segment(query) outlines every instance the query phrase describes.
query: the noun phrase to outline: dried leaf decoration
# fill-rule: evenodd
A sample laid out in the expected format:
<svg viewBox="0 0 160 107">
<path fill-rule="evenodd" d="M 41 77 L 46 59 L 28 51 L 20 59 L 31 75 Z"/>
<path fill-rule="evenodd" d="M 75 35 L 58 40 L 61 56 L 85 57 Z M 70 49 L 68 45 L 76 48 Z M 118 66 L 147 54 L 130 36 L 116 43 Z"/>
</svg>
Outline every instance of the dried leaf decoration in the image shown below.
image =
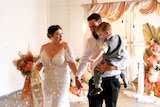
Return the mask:
<svg viewBox="0 0 160 107">
<path fill-rule="evenodd" d="M 148 95 L 149 94 L 153 91 L 154 91 L 154 95 L 158 97 L 160 97 L 160 85 L 156 85 L 156 84 L 160 84 L 160 71 L 159 67 L 160 63 L 159 64 L 160 56 L 160 26 L 158 29 L 148 23 L 147 23 L 143 25 L 143 34 L 145 42 L 146 47 L 143 55 L 144 64 L 145 76 L 145 91 Z"/>
<path fill-rule="evenodd" d="M 157 34 L 157 41 L 160 45 L 160 27 L 158 27 Z"/>
<path fill-rule="evenodd" d="M 152 42 L 160 44 L 160 28 L 157 29 L 152 25 L 148 23 L 147 23 L 143 25 L 143 33 L 144 39 L 146 43 L 144 44 L 148 45 L 152 44 Z"/>
<path fill-rule="evenodd" d="M 152 54 L 150 50 L 152 44 L 153 44 L 157 43 L 159 46 L 160 42 L 160 27 L 157 29 L 152 25 L 148 23 L 145 23 L 143 26 L 143 34 L 145 42 L 146 48 L 143 55 L 143 59 L 145 63 L 147 63 L 148 57 Z M 148 67 L 148 65 L 146 64 L 147 69 Z"/>
<path fill-rule="evenodd" d="M 150 24 L 148 23 L 147 23 L 143 25 L 143 31 L 144 39 L 146 43 L 144 44 L 149 45 L 151 40 L 152 40 L 153 36 L 153 33 L 151 29 L 152 29 Z"/>
</svg>

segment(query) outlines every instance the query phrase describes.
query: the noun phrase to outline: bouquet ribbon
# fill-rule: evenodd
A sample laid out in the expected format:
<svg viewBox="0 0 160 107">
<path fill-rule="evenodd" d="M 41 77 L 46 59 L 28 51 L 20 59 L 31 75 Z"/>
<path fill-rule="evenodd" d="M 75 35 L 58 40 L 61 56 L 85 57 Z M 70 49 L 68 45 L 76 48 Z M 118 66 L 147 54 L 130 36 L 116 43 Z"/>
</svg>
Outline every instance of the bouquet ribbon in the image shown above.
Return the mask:
<svg viewBox="0 0 160 107">
<path fill-rule="evenodd" d="M 38 90 L 39 94 L 42 94 L 41 87 L 42 86 L 38 86 L 41 84 L 41 77 L 40 77 L 38 69 L 34 66 L 33 67 L 31 71 L 31 74 L 30 75 L 26 75 L 24 84 L 21 95 L 21 98 L 22 102 L 25 98 L 29 98 L 29 99 L 30 106 L 28 107 L 34 107 L 34 100 L 37 100 L 35 99 L 34 86 L 37 85 L 39 89 Z"/>
<path fill-rule="evenodd" d="M 21 98 L 22 102 L 25 98 L 29 98 L 29 101 L 31 106 L 29 107 L 34 107 L 33 96 L 31 82 L 31 77 L 30 76 L 26 76 L 24 84 L 21 95 Z"/>
</svg>

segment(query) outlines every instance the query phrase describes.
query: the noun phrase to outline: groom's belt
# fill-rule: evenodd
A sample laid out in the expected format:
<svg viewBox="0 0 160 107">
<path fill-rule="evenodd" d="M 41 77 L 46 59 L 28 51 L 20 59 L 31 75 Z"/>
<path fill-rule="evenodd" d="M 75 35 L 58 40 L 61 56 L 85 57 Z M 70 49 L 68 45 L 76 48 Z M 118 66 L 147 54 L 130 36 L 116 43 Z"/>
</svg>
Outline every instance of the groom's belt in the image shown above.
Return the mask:
<svg viewBox="0 0 160 107">
<path fill-rule="evenodd" d="M 106 77 L 102 77 L 103 80 L 114 79 L 118 79 L 119 77 L 119 75 L 114 75 L 116 76 Z"/>
</svg>

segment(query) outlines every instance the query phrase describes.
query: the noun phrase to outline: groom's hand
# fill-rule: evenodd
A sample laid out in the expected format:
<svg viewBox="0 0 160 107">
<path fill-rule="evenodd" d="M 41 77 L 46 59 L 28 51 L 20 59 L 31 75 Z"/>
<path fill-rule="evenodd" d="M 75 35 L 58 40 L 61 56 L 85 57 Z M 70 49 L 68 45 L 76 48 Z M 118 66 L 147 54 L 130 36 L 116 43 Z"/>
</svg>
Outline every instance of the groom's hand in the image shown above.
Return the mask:
<svg viewBox="0 0 160 107">
<path fill-rule="evenodd" d="M 103 62 L 103 64 L 98 64 L 98 67 L 97 65 L 96 70 L 100 71 L 101 72 L 105 72 L 115 70 L 119 69 L 116 67 L 118 66 L 112 66 L 106 63 L 105 59 Z"/>
<path fill-rule="evenodd" d="M 82 89 L 83 87 L 78 77 L 75 77 L 75 79 L 76 85 L 78 89 Z"/>
</svg>

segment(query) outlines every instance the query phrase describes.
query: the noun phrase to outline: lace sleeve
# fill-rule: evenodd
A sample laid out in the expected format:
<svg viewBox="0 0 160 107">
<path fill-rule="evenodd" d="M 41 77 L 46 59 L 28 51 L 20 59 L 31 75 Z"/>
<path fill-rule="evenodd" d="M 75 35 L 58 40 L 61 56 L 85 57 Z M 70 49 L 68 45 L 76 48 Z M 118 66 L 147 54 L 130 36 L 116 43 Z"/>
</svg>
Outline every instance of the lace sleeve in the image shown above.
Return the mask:
<svg viewBox="0 0 160 107">
<path fill-rule="evenodd" d="M 75 58 L 72 56 L 74 55 L 72 55 L 67 51 L 65 51 L 65 57 L 66 61 L 71 62 L 75 62 Z"/>
</svg>

